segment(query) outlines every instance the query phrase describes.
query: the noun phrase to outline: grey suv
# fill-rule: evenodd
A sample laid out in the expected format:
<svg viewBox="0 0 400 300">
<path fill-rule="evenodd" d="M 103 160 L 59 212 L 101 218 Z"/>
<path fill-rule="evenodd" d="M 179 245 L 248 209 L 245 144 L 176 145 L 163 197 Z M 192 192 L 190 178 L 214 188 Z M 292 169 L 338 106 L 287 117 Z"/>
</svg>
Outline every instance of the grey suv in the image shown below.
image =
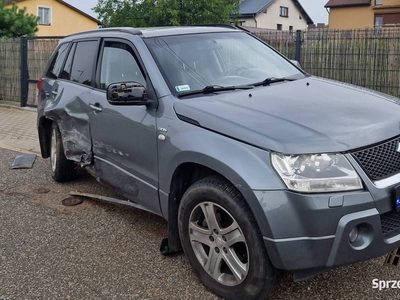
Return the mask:
<svg viewBox="0 0 400 300">
<path fill-rule="evenodd" d="M 335 267 L 368 259 L 387 253 L 400 246 L 400 114 L 399 99 L 361 88 L 308 75 L 266 44 L 246 32 L 230 27 L 197 26 L 150 29 L 117 28 L 99 30 L 73 35 L 61 40 L 38 87 L 38 127 L 42 156 L 50 159 L 54 179 L 59 182 L 71 180 L 76 176 L 77 167 L 83 167 L 100 181 L 109 184 L 129 199 L 126 204 L 137 203 L 168 220 L 168 239 L 163 242 L 161 249 L 164 255 L 184 250 L 194 270 L 204 285 L 217 294 L 227 299 L 262 299 L 268 295 L 279 277 L 280 269 L 293 271 L 295 280 L 306 279 Z"/>
</svg>

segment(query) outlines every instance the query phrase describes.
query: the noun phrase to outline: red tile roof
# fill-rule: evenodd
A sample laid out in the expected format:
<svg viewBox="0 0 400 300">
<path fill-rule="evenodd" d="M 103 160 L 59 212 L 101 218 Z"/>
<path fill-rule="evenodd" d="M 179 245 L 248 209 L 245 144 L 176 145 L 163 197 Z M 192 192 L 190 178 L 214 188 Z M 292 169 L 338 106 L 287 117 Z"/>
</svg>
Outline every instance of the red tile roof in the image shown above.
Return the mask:
<svg viewBox="0 0 400 300">
<path fill-rule="evenodd" d="M 368 6 L 371 4 L 371 0 L 329 0 L 325 6 L 325 7 L 329 8 L 330 7 L 337 7 L 356 6 Z"/>
</svg>

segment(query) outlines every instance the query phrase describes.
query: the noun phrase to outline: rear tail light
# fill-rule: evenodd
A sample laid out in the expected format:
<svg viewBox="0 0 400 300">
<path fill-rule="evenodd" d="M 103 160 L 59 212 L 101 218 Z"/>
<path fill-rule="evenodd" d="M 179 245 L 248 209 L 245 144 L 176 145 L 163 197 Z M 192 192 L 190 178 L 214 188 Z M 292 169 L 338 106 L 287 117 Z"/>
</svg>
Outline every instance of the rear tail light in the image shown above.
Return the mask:
<svg viewBox="0 0 400 300">
<path fill-rule="evenodd" d="M 43 82 L 43 78 L 42 78 L 38 81 L 37 86 L 36 101 L 36 105 L 38 105 L 40 97 L 40 94 Z"/>
</svg>

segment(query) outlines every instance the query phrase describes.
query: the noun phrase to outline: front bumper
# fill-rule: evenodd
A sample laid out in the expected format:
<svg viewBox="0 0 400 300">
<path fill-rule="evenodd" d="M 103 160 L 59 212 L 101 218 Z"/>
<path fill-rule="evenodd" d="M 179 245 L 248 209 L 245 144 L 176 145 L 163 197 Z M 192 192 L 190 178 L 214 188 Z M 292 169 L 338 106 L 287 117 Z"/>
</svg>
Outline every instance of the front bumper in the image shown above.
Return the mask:
<svg viewBox="0 0 400 300">
<path fill-rule="evenodd" d="M 255 191 L 257 197 L 262 205 L 270 227 L 269 236 L 264 236 L 264 242 L 273 265 L 279 269 L 295 271 L 300 271 L 311 270 L 316 274 L 334 267 L 366 260 L 383 255 L 400 246 L 400 216 L 392 212 L 381 213 L 377 208 L 376 202 L 369 191 L 364 191 L 336 194 L 305 195 L 286 191 Z M 392 195 L 389 188 L 387 193 L 382 194 L 379 203 L 390 203 L 383 206 L 393 209 Z M 358 231 L 358 238 L 352 243 L 349 237 L 351 231 L 357 227 Z M 298 277 L 308 277 L 302 275 Z"/>
</svg>

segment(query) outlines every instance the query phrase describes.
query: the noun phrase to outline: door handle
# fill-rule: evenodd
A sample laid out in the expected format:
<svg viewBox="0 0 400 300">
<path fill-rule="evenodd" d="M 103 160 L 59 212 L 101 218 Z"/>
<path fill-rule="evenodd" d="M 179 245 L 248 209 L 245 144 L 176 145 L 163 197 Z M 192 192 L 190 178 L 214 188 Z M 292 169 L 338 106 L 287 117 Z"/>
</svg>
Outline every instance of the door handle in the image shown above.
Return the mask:
<svg viewBox="0 0 400 300">
<path fill-rule="evenodd" d="M 91 106 L 89 107 L 98 112 L 102 112 L 103 109 L 102 108 L 100 104 L 101 103 L 96 102 L 98 103 L 88 105 Z"/>
</svg>

